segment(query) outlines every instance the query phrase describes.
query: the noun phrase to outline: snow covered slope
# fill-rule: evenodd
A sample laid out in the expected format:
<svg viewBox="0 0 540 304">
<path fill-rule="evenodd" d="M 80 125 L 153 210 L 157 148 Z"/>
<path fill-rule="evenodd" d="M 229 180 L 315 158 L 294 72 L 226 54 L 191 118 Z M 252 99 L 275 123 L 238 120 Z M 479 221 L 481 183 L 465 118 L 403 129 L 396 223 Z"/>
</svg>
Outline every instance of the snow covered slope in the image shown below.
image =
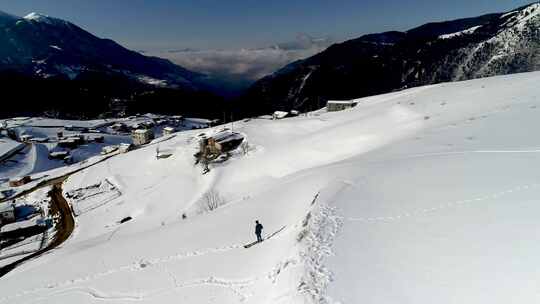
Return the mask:
<svg viewBox="0 0 540 304">
<path fill-rule="evenodd" d="M 155 145 L 120 155 L 74 175 L 64 184 L 64 192 L 81 191 L 106 180 L 118 193 L 103 193 L 103 205 L 95 203 L 77 218 L 76 232 L 62 247 L 38 259 L 25 264 L 0 279 L 0 303 L 266 303 L 534 303 L 540 299 L 536 282 L 540 279 L 540 245 L 537 197 L 540 193 L 540 139 L 533 132 L 539 128 L 540 95 L 539 72 L 422 87 L 363 99 L 357 107 L 341 112 L 328 113 L 323 110 L 304 117 L 272 121 L 256 120 L 235 123 L 234 130 L 244 133 L 250 145 L 248 154 L 234 153 L 228 161 L 211 165 L 211 172 L 201 176 L 201 168 L 193 165 L 199 131 L 183 132 L 158 146 L 173 153 L 168 159 L 155 159 Z M 254 220 L 262 221 L 265 236 L 278 232 L 271 239 L 245 250 L 243 245 L 254 241 Z M 202 212 L 205 195 L 211 191 L 225 204 L 216 210 Z M 72 204 L 87 204 L 84 199 L 73 197 Z"/>
</svg>

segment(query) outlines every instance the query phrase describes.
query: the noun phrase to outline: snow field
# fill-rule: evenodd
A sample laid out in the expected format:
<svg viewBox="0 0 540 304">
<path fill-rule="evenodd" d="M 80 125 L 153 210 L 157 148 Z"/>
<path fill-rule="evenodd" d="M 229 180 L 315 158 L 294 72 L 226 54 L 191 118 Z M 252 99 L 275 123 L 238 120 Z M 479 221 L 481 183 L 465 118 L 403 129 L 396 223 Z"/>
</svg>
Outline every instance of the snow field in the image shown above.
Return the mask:
<svg viewBox="0 0 540 304">
<path fill-rule="evenodd" d="M 361 99 L 357 107 L 342 112 L 328 113 L 319 111 L 309 116 L 273 121 L 257 119 L 235 123 L 235 130 L 247 135 L 252 150 L 246 155 L 235 155 L 225 162 L 211 165 L 211 171 L 204 176 L 194 162 L 198 134 L 209 130 L 183 132 L 158 145 L 173 154 L 170 158 L 157 160 L 152 146 L 111 158 L 70 177 L 64 185 L 64 192 L 87 187 L 105 179 L 110 180 L 121 193 L 119 197 L 78 216 L 75 234 L 58 250 L 23 265 L 2 279 L 0 303 L 133 303 L 367 303 L 482 303 L 535 302 L 539 297 L 535 284 L 540 277 L 537 265 L 540 251 L 537 222 L 539 186 L 540 141 L 532 131 L 538 129 L 538 112 L 540 105 L 539 72 L 422 87 Z M 200 214 L 191 211 L 210 190 L 220 193 L 226 204 L 214 211 Z M 247 250 L 242 246 L 255 240 L 254 223 L 258 218 L 264 226 L 264 235 L 286 228 L 270 239 Z M 123 224 L 118 221 L 129 216 L 133 219 Z"/>
</svg>

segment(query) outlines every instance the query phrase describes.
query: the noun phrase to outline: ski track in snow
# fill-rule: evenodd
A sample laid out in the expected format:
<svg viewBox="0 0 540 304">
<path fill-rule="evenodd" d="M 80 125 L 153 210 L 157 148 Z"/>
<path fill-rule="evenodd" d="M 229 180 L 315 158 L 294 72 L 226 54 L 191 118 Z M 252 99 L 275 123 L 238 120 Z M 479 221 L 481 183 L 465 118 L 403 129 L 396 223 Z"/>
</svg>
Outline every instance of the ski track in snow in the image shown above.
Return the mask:
<svg viewBox="0 0 540 304">
<path fill-rule="evenodd" d="M 247 287 L 252 285 L 262 277 L 257 277 L 252 279 L 242 280 L 229 280 L 210 276 L 205 278 L 197 279 L 184 282 L 178 282 L 175 276 L 171 272 L 163 270 L 172 277 L 173 283 L 172 287 L 156 289 L 142 292 L 130 293 L 107 293 L 94 288 L 86 287 L 72 287 L 56 291 L 33 299 L 24 303 L 35 303 L 43 300 L 50 299 L 51 296 L 57 296 L 75 293 L 80 293 L 85 294 L 92 298 L 99 300 L 114 301 L 140 301 L 173 292 L 178 289 L 183 288 L 206 286 L 215 286 L 230 290 L 235 295 L 239 298 L 241 302 L 246 300 L 252 295 L 243 291 Z"/>
<path fill-rule="evenodd" d="M 184 259 L 198 257 L 214 253 L 226 252 L 236 249 L 245 249 L 243 244 L 232 245 L 214 248 L 191 251 L 163 257 L 151 259 L 142 259 L 116 268 L 74 279 L 70 279 L 62 282 L 50 283 L 45 286 L 25 291 L 20 292 L 11 296 L 0 298 L 0 303 L 9 303 L 10 300 L 34 294 L 40 294 L 53 289 L 60 289 L 44 296 L 43 298 L 56 295 L 72 292 L 81 292 L 89 294 L 94 298 L 112 300 L 140 300 L 167 292 L 170 288 L 161 289 L 135 295 L 108 295 L 95 289 L 80 287 L 69 287 L 73 285 L 90 281 L 100 278 L 119 273 L 129 271 L 141 271 L 151 267 L 159 266 Z M 263 276 L 248 280 L 240 281 L 235 281 L 220 279 L 214 277 L 210 277 L 182 283 L 178 283 L 175 276 L 170 271 L 164 271 L 173 278 L 175 288 L 178 288 L 203 285 L 212 285 L 226 287 L 237 286 L 244 287 L 250 285 L 265 276 L 271 279 L 277 270 L 274 269 Z M 241 293 L 237 290 L 233 290 L 243 301 L 250 296 Z M 290 229 L 284 228 L 277 231 L 276 235 L 280 235 L 283 231 L 292 230 L 297 226 L 292 226 Z M 35 299 L 28 303 L 36 302 L 39 299 Z"/>
<path fill-rule="evenodd" d="M 306 303 L 329 304 L 334 302 L 327 294 L 328 285 L 333 281 L 333 273 L 325 264 L 325 259 L 329 256 L 333 256 L 334 254 L 332 247 L 335 238 L 343 225 L 343 218 L 337 214 L 337 208 L 328 205 L 324 203 L 319 203 L 310 212 L 312 215 L 307 226 L 305 239 L 305 248 L 299 253 L 301 261 L 304 265 L 305 271 L 297 291 L 305 297 Z M 334 194 L 334 199 L 339 195 L 347 188 L 348 184 L 343 187 Z M 314 198 L 317 199 L 318 195 Z"/>
<path fill-rule="evenodd" d="M 532 188 L 539 187 L 540 184 L 532 184 L 526 185 L 519 186 L 503 191 L 495 193 L 485 195 L 470 199 L 449 202 L 437 204 L 437 207 L 428 208 L 404 213 L 391 216 L 381 217 L 357 218 L 347 218 L 348 221 L 369 222 L 367 223 L 380 222 L 390 222 L 413 217 L 429 213 L 431 213 L 447 209 L 461 205 L 493 199 L 516 192 L 527 190 Z"/>
</svg>

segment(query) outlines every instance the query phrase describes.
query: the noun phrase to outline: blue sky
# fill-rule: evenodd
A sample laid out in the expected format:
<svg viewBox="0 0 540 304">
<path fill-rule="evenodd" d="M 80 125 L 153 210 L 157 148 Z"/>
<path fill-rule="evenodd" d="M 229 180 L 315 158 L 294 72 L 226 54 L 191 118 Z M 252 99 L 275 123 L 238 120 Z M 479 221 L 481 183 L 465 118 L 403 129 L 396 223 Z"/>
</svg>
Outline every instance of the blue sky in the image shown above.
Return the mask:
<svg viewBox="0 0 540 304">
<path fill-rule="evenodd" d="M 188 48 L 206 49 L 211 48 L 243 48 L 262 47 L 275 43 L 293 40 L 298 33 L 305 33 L 314 36 L 331 36 L 338 40 L 355 37 L 368 33 L 390 30 L 405 30 L 427 22 L 445 20 L 507 10 L 529 3 L 533 0 L 455 0 L 451 1 L 433 0 L 366 0 L 362 1 L 344 0 L 340 1 L 308 0 L 276 0 L 268 1 L 246 0 L 47 0 L 0 0 L 0 10 L 17 15 L 24 15 L 33 11 L 71 21 L 99 36 L 113 39 L 132 49 L 145 50 Z"/>
</svg>

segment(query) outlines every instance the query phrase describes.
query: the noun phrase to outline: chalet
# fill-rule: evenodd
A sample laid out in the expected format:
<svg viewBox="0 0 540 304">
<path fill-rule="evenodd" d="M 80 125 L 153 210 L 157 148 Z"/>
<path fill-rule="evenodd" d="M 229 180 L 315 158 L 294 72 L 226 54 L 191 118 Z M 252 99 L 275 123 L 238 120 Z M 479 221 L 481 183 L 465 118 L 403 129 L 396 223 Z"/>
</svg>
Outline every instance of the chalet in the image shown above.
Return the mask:
<svg viewBox="0 0 540 304">
<path fill-rule="evenodd" d="M 199 143 L 199 151 L 194 155 L 196 159 L 196 164 L 200 162 L 204 165 L 204 173 L 209 171 L 208 163 L 212 161 L 219 157 L 224 153 L 228 154 L 230 151 L 234 150 L 239 147 L 242 142 L 244 141 L 244 137 L 239 133 L 233 132 L 229 130 L 225 130 L 216 134 L 212 137 L 207 138 L 202 134 L 198 136 L 203 135 Z M 159 159 L 159 150 L 157 156 Z"/>
<path fill-rule="evenodd" d="M 132 136 L 132 137 L 134 145 L 138 146 L 146 144 L 150 142 L 154 139 L 154 134 L 152 130 L 150 129 L 140 129 L 133 131 Z"/>
<path fill-rule="evenodd" d="M 15 207 L 11 204 L 6 203 L 2 203 L 1 205 L 0 203 L 0 225 L 4 225 L 15 222 L 16 218 L 15 217 Z"/>
<path fill-rule="evenodd" d="M 163 134 L 164 136 L 173 134 L 176 131 L 175 128 L 171 127 L 167 127 L 163 128 Z"/>
<path fill-rule="evenodd" d="M 14 177 L 9 180 L 9 186 L 12 187 L 18 187 L 27 184 L 32 181 L 30 176 L 23 176 L 21 177 Z"/>
<path fill-rule="evenodd" d="M 351 108 L 355 107 L 358 103 L 358 101 L 354 100 L 337 101 L 333 100 L 329 100 L 327 103 L 327 111 L 329 112 L 340 111 Z"/>
</svg>

